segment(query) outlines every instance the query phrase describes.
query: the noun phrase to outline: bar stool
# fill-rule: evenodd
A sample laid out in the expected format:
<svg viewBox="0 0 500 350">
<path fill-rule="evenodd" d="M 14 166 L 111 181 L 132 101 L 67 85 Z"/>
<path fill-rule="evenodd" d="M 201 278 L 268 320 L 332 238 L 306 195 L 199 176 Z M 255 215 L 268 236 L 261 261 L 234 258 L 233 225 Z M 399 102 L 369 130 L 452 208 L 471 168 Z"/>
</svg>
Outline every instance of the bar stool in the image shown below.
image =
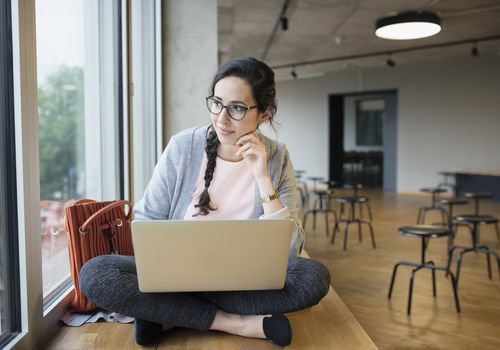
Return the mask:
<svg viewBox="0 0 500 350">
<path fill-rule="evenodd" d="M 441 213 L 442 225 L 445 226 L 447 221 L 445 217 L 447 214 L 444 208 L 436 206 L 437 194 L 440 193 L 444 193 L 448 191 L 443 188 L 438 188 L 431 187 L 427 188 L 423 188 L 419 191 L 432 194 L 431 206 L 427 207 L 420 207 L 417 218 L 417 224 L 425 224 L 425 216 L 428 211 L 440 211 Z"/>
<path fill-rule="evenodd" d="M 448 220 L 447 221 L 447 227 L 451 233 L 449 237 L 447 247 L 448 255 L 452 245 L 455 235 L 454 227 L 453 222 L 453 207 L 456 205 L 460 205 L 467 204 L 468 200 L 466 198 L 454 197 L 445 198 L 438 198 L 436 203 L 442 206 L 448 206 L 447 215 Z"/>
<path fill-rule="evenodd" d="M 447 215 L 448 219 L 447 222 L 447 226 L 450 230 L 451 232 L 453 225 L 453 206 L 467 204 L 468 202 L 469 201 L 465 198 L 457 197 L 445 197 L 441 198 L 437 198 L 436 203 L 442 206 L 448 206 Z"/>
<path fill-rule="evenodd" d="M 301 204 L 302 208 L 304 208 L 306 200 L 307 188 L 307 184 L 303 181 L 302 180 L 303 175 L 305 172 L 305 170 L 295 170 L 296 181 L 297 189 L 300 195 Z"/>
<path fill-rule="evenodd" d="M 474 200 L 475 215 L 480 215 L 479 211 L 480 205 L 480 200 L 484 199 L 488 199 L 493 197 L 493 194 L 488 192 L 467 192 L 463 195 L 467 198 Z"/>
<path fill-rule="evenodd" d="M 433 261 L 426 261 L 426 251 L 429 241 L 428 239 L 448 236 L 452 233 L 447 228 L 443 228 L 427 225 L 415 225 L 413 226 L 403 226 L 398 229 L 398 233 L 405 236 L 412 237 L 421 238 L 421 262 L 419 263 L 405 261 L 401 261 L 394 265 L 388 295 L 388 299 L 391 299 L 394 283 L 399 265 L 400 266 L 410 266 L 415 268 L 411 272 L 410 279 L 409 292 L 407 308 L 407 315 L 411 313 L 413 287 L 414 279 L 416 272 L 422 269 L 432 269 L 433 296 L 436 297 L 436 288 L 435 271 L 437 270 L 444 271 L 451 276 L 452 287 L 454 294 L 456 308 L 457 312 L 461 312 L 457 290 L 457 281 L 453 273 L 449 271 L 449 267 L 441 266 L 436 266 Z"/>
<path fill-rule="evenodd" d="M 463 255 L 469 252 L 483 253 L 486 254 L 487 261 L 488 275 L 490 280 L 492 277 L 491 269 L 490 254 L 496 257 L 498 269 L 500 275 L 500 259 L 497 253 L 486 245 L 478 245 L 479 237 L 479 226 L 487 224 L 496 224 L 497 230 L 498 233 L 498 219 L 492 216 L 484 215 L 462 215 L 454 217 L 454 222 L 471 226 L 470 231 L 472 238 L 472 247 L 457 245 L 452 245 L 449 252 L 447 268 L 449 272 L 454 251 L 457 249 L 462 249 L 457 259 L 456 282 L 458 286 L 461 266 Z"/>
<path fill-rule="evenodd" d="M 363 211 L 363 206 L 366 206 L 368 212 L 368 216 L 370 223 L 372 220 L 372 214 L 369 197 L 363 196 L 359 196 L 359 190 L 363 189 L 363 185 L 362 184 L 358 184 L 354 185 L 347 184 L 342 186 L 345 189 L 352 189 L 353 191 L 353 197 L 356 197 L 360 199 L 355 203 L 358 204 L 361 219 L 362 218 L 364 218 Z M 344 205 L 342 202 L 340 205 L 340 216 L 342 217 L 345 211 Z"/>
<path fill-rule="evenodd" d="M 311 205 L 310 204 L 311 196 L 316 195 L 318 181 L 324 181 L 324 179 L 323 177 L 312 176 L 307 178 L 307 179 L 313 181 L 312 188 L 312 189 L 308 186 L 306 186 L 307 189 L 306 194 L 304 207 L 307 208 Z"/>
<path fill-rule="evenodd" d="M 336 199 L 342 206 L 348 204 L 350 207 L 350 212 L 348 218 L 344 219 L 339 216 L 336 220 L 331 240 L 331 244 L 334 244 L 336 234 L 337 230 L 340 230 L 340 223 L 343 222 L 345 223 L 344 235 L 344 239 L 343 250 L 345 251 L 347 247 L 347 243 L 348 229 L 350 224 L 354 223 L 358 225 L 358 232 L 359 242 L 362 242 L 362 224 L 369 226 L 373 249 L 375 249 L 376 247 L 373 228 L 370 222 L 365 220 L 361 218 L 356 218 L 355 211 L 355 205 L 366 200 L 366 197 L 352 196 L 347 197 L 340 197 Z"/>
<path fill-rule="evenodd" d="M 468 192 L 464 194 L 466 198 L 473 199 L 474 201 L 475 215 L 480 217 L 480 200 L 485 199 L 493 198 L 493 194 L 488 192 Z M 500 232 L 498 224 L 498 220 L 487 220 L 479 225 L 495 224 L 495 228 L 496 232 L 497 240 L 500 241 Z M 479 241 L 479 226 L 478 228 L 477 235 Z M 495 219 L 495 217 L 490 215 L 486 215 L 487 216 L 492 217 Z"/>
<path fill-rule="evenodd" d="M 332 182 L 327 182 L 328 189 L 324 190 L 317 190 L 312 192 L 319 198 L 315 199 L 312 209 L 306 211 L 304 215 L 303 222 L 303 226 L 305 229 L 307 221 L 307 217 L 311 214 L 313 215 L 313 231 L 316 227 L 316 218 L 317 214 L 322 214 L 324 215 L 326 231 L 325 232 L 327 237 L 329 233 L 329 214 L 332 213 L 336 222 L 337 220 L 337 215 L 336 211 L 332 208 L 333 188 L 334 184 L 333 180 Z"/>
</svg>

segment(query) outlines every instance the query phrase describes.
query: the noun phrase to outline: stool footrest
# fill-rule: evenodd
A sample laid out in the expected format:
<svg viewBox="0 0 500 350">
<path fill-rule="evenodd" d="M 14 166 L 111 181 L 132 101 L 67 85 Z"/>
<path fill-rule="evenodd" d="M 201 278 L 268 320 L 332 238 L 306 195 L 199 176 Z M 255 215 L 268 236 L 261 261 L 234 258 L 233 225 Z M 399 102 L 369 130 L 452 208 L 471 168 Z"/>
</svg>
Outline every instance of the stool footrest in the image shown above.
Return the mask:
<svg viewBox="0 0 500 350">
<path fill-rule="evenodd" d="M 414 267 L 411 273 L 410 278 L 409 296 L 408 297 L 407 314 L 409 315 L 411 312 L 413 289 L 414 277 L 416 272 L 421 269 L 430 269 L 432 272 L 433 294 L 434 298 L 436 295 L 436 286 L 435 271 L 438 270 L 446 272 L 446 276 L 451 275 L 451 281 L 454 294 L 455 303 L 457 312 L 461 311 L 458 297 L 457 286 L 457 280 L 451 271 L 450 271 L 448 266 L 436 266 L 433 261 L 428 261 L 424 263 L 418 263 L 406 261 L 401 261 L 394 265 L 389 291 L 388 294 L 388 299 L 391 299 L 394 283 L 396 277 L 398 266 L 407 266 Z"/>
</svg>

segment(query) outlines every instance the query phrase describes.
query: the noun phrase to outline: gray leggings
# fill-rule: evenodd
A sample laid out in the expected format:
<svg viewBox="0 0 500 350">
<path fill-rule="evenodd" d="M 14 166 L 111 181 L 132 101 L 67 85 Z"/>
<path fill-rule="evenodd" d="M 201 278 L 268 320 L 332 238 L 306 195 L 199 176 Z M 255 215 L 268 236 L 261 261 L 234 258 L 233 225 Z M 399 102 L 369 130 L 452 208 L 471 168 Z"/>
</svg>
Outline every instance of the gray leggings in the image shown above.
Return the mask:
<svg viewBox="0 0 500 350">
<path fill-rule="evenodd" d="M 285 313 L 299 310 L 315 305 L 327 294 L 330 286 L 330 275 L 326 267 L 320 263 L 311 259 L 295 258 L 289 260 L 285 286 L 280 290 L 239 291 L 221 292 L 184 292 L 162 293 L 143 293 L 139 291 L 134 257 L 130 256 L 110 255 L 96 257 L 90 260 L 82 267 L 79 278 L 82 291 L 94 304 L 106 310 L 157 323 L 202 330 L 208 330 L 214 319 L 217 309 L 230 313 L 243 315 L 260 314 Z"/>
</svg>

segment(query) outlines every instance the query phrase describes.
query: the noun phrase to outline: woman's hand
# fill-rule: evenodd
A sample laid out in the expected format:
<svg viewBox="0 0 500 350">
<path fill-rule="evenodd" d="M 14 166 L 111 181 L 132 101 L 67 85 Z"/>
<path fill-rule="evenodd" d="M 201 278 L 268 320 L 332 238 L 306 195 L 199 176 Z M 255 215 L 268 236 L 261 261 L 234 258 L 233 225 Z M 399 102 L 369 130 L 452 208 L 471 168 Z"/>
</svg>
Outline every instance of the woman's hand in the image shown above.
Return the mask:
<svg viewBox="0 0 500 350">
<path fill-rule="evenodd" d="M 258 179 L 265 177 L 269 177 L 267 166 L 267 152 L 264 144 L 260 140 L 256 132 L 255 131 L 251 133 L 244 135 L 237 140 L 236 145 L 240 146 L 239 150 L 237 151 L 237 155 L 241 156 L 244 158 L 247 165 L 252 171 L 255 178 Z"/>
</svg>

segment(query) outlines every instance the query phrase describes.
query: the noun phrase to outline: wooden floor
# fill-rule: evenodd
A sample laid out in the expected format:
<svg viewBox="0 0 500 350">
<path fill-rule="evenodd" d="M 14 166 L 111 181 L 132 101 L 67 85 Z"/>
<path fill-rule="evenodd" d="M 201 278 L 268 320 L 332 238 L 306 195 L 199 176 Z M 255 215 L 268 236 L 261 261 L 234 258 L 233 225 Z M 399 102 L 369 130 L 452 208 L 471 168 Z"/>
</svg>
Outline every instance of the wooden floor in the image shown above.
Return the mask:
<svg viewBox="0 0 500 350">
<path fill-rule="evenodd" d="M 455 310 L 451 285 L 448 279 L 443 278 L 444 273 L 437 273 L 437 297 L 433 299 L 431 274 L 429 270 L 419 271 L 415 276 L 412 315 L 407 317 L 406 311 L 409 283 L 409 267 L 400 267 L 391 300 L 386 297 L 394 264 L 400 260 L 420 261 L 420 240 L 397 235 L 397 227 L 415 223 L 419 206 L 429 206 L 429 196 L 417 194 L 398 194 L 372 190 L 363 192 L 370 196 L 374 213 L 374 225 L 378 249 L 372 250 L 367 230 L 359 244 L 355 225 L 350 232 L 347 251 L 342 251 L 343 236 L 337 234 L 335 245 L 331 246 L 319 219 L 317 229 L 312 231 L 312 220 L 307 223 L 307 239 L 306 248 L 311 256 L 325 264 L 332 274 L 332 285 L 378 347 L 385 350 L 416 349 L 500 349 L 500 280 L 496 264 L 492 260 L 493 280 L 488 280 L 485 254 L 469 253 L 463 258 L 459 289 L 462 311 L 459 315 Z M 428 257 L 439 264 L 446 264 L 446 238 L 431 240 Z M 484 226 L 481 230 L 481 241 L 500 253 L 500 246 L 492 227 Z M 500 218 L 500 203 L 486 202 L 481 207 L 481 213 L 488 213 Z M 458 232 L 457 242 L 470 246 L 470 235 L 464 228 Z M 462 205 L 453 210 L 458 214 L 473 213 L 472 205 Z M 429 217 L 429 223 L 438 219 L 437 215 Z M 455 261 L 452 268 L 456 267 Z"/>
<path fill-rule="evenodd" d="M 325 235 L 323 221 L 319 219 L 317 229 L 312 231 L 312 220 L 308 220 L 306 248 L 311 257 L 323 262 L 329 269 L 332 275 L 332 284 L 336 291 L 379 349 L 500 349 L 500 280 L 496 267 L 493 263 L 493 280 L 487 278 L 485 255 L 469 253 L 463 260 L 459 291 L 462 313 L 456 314 L 450 282 L 442 273 L 437 273 L 437 298 L 432 297 L 431 271 L 419 271 L 416 275 L 414 290 L 412 315 L 407 317 L 406 308 L 408 294 L 409 268 L 401 267 L 395 284 L 392 301 L 386 298 L 393 265 L 400 260 L 420 261 L 420 241 L 397 235 L 398 226 L 415 223 L 418 207 L 428 205 L 430 200 L 427 196 L 416 194 L 396 194 L 373 190 L 364 192 L 371 197 L 377 243 L 377 249 L 372 250 L 368 234 L 363 236 L 363 242 L 359 244 L 354 225 L 350 234 L 347 252 L 341 249 L 342 237 L 338 234 L 336 244 L 332 246 Z M 45 349 L 136 349 L 131 325 L 104 324 L 99 323 L 77 328 L 61 327 L 46 345 Z M 263 349 L 278 348 L 264 341 L 243 338 L 215 332 L 198 332 L 176 329 L 161 339 L 160 343 L 148 348 L 155 349 Z M 321 319 L 330 320 L 340 315 L 342 311 L 337 308 L 327 316 L 322 306 L 315 306 L 305 317 L 290 316 L 295 333 L 292 349 L 328 349 L 333 334 Z M 439 264 L 446 264 L 446 239 L 435 239 L 430 242 L 428 258 Z M 481 237 L 482 242 L 500 252 L 500 247 L 493 229 L 483 227 Z M 487 202 L 481 207 L 483 211 L 500 217 L 500 203 Z M 458 233 L 457 241 L 467 245 L 470 241 L 468 232 L 463 230 Z M 472 212 L 472 206 L 457 207 L 456 213 Z M 335 339 L 336 348 L 343 349 L 342 342 L 349 343 L 344 339 Z M 305 327 L 301 322 L 315 323 L 316 327 Z M 309 339 L 306 345 L 299 339 Z M 333 309 L 326 303 L 328 311 Z"/>
</svg>

